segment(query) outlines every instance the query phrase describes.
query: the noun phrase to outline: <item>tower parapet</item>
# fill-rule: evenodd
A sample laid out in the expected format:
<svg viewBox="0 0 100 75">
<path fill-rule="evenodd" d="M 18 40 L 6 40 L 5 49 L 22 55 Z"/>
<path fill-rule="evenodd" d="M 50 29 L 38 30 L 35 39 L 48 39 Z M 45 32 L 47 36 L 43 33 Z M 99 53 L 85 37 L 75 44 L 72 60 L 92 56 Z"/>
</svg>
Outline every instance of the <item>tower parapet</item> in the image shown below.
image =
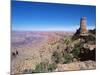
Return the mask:
<svg viewBox="0 0 100 75">
<path fill-rule="evenodd" d="M 86 25 L 87 27 L 87 22 L 86 17 L 82 17 L 80 20 L 80 35 L 87 35 L 87 31 L 88 32 Z"/>
</svg>

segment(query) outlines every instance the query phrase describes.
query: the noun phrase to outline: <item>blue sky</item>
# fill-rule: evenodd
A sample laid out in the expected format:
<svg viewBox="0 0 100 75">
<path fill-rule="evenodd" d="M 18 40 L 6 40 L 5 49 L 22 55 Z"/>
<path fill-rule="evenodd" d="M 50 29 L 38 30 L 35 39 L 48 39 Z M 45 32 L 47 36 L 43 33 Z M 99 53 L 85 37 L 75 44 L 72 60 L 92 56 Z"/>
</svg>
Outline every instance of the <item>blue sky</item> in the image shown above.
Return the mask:
<svg viewBox="0 0 100 75">
<path fill-rule="evenodd" d="M 90 28 L 95 28 L 96 24 L 96 15 L 95 17 L 96 13 L 96 7 L 94 6 L 89 6 L 79 5 L 63 4 L 47 3 L 32 2 L 16 1 L 12 1 L 12 12 L 11 10 L 12 16 L 11 14 L 12 20 L 12 30 L 31 31 L 74 31 L 79 28 L 80 23 L 80 19 L 83 15 L 84 16 L 87 18 L 87 26 L 90 30 Z"/>
</svg>

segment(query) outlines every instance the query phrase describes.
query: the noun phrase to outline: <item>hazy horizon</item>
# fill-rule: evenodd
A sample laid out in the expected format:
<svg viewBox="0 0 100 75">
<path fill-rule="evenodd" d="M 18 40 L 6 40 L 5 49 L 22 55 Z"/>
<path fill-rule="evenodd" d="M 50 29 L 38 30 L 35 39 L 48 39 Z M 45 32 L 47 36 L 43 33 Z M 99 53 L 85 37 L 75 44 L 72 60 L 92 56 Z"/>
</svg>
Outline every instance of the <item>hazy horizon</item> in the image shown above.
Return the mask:
<svg viewBox="0 0 100 75">
<path fill-rule="evenodd" d="M 42 29 L 44 30 L 39 29 L 37 30 L 32 30 L 35 28 L 31 29 L 33 28 L 29 29 L 24 29 L 26 30 L 22 29 L 18 29 L 16 30 L 12 29 L 12 31 L 35 31 L 33 32 L 37 31 L 36 32 L 40 31 L 43 32 L 41 31 L 45 32 L 44 31 L 48 32 L 57 31 L 64 32 L 62 31 L 67 32 L 74 32 L 78 29 L 80 28 L 78 27 L 76 28 L 75 28 L 72 30 L 66 29 L 68 28 L 64 29 L 44 29 L 46 30 Z M 92 26 L 86 28 L 89 30 L 90 29 L 95 29 L 97 27 L 90 27 Z"/>
</svg>

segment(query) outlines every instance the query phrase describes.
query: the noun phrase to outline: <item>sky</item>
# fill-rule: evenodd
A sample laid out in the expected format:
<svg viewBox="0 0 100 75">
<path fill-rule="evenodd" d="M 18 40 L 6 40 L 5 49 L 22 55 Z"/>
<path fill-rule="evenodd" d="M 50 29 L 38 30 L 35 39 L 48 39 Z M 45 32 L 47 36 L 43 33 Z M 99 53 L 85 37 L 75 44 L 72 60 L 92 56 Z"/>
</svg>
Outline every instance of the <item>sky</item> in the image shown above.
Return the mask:
<svg viewBox="0 0 100 75">
<path fill-rule="evenodd" d="M 23 31 L 74 31 L 79 28 L 80 24 L 80 19 L 83 15 L 84 16 L 87 18 L 87 27 L 88 29 L 95 28 L 96 24 L 96 7 L 94 6 L 78 5 L 65 4 L 49 3 L 32 2 L 16 1 L 12 1 L 11 5 L 12 9 L 11 10 L 12 26 L 12 30 Z"/>
</svg>

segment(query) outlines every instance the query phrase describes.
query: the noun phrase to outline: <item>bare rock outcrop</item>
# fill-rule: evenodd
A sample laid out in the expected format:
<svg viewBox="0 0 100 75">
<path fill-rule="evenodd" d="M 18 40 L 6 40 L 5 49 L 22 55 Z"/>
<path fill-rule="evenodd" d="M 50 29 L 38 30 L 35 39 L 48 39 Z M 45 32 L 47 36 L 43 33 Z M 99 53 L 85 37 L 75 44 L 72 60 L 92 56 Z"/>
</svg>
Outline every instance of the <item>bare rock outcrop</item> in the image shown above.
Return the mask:
<svg viewBox="0 0 100 75">
<path fill-rule="evenodd" d="M 94 61 L 89 60 L 91 61 L 78 62 L 75 62 L 67 64 L 59 64 L 57 65 L 57 69 L 54 71 L 71 71 L 84 70 L 95 69 L 96 67 L 96 62 Z"/>
</svg>

